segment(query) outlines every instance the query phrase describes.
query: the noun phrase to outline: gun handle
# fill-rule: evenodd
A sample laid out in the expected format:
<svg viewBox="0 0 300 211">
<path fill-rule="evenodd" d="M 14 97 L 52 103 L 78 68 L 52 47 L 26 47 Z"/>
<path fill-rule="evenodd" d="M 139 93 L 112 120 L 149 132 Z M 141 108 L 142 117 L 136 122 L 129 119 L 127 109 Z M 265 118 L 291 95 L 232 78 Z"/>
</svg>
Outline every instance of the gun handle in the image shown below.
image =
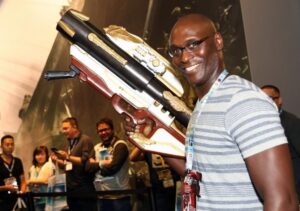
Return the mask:
<svg viewBox="0 0 300 211">
<path fill-rule="evenodd" d="M 154 124 L 152 131 L 146 135 L 142 134 L 143 129 L 147 125 L 141 125 L 140 130 L 139 128 L 140 133 L 135 133 L 134 136 L 136 138 L 128 138 L 132 143 L 139 148 L 144 151 L 152 152 L 158 154 L 169 157 L 184 158 L 184 147 L 185 137 L 183 133 L 177 129 L 175 125 L 170 126 L 166 126 L 162 123 L 159 120 L 149 113 L 147 109 L 137 109 L 121 97 L 117 95 L 113 95 L 111 99 L 113 105 L 116 111 L 121 114 L 125 114 L 131 118 L 134 123 L 138 123 L 138 120 L 149 118 L 149 119 L 153 120 Z"/>
</svg>

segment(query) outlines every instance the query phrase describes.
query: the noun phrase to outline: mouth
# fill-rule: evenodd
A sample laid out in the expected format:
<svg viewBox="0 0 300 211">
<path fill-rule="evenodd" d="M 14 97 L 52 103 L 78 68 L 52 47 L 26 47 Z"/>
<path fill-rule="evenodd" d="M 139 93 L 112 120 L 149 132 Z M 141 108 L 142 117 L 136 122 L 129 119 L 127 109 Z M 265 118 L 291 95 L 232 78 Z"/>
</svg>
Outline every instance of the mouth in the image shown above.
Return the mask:
<svg viewBox="0 0 300 211">
<path fill-rule="evenodd" d="M 190 72 L 196 69 L 199 65 L 200 64 L 196 64 L 189 67 L 187 67 L 184 69 L 188 72 Z"/>
<path fill-rule="evenodd" d="M 104 141 L 108 140 L 109 138 L 109 136 L 103 136 L 100 138 Z"/>
</svg>

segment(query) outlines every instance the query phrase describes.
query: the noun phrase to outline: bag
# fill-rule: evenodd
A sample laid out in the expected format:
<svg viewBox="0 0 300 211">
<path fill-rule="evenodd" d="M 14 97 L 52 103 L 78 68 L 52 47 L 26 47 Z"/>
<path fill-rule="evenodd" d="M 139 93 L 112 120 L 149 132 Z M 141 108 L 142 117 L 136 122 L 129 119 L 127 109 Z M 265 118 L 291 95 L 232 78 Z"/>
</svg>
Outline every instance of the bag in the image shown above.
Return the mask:
<svg viewBox="0 0 300 211">
<path fill-rule="evenodd" d="M 66 192 L 66 176 L 63 172 L 63 174 L 59 174 L 59 169 L 57 164 L 56 166 L 55 175 L 49 178 L 48 181 L 48 186 L 47 191 L 48 193 L 57 192 Z M 66 207 L 67 207 L 66 196 L 57 196 L 53 197 L 47 197 L 46 206 L 45 210 L 48 211 L 57 211 L 61 210 Z"/>
<path fill-rule="evenodd" d="M 46 184 L 30 184 L 29 186 L 29 190 L 33 193 L 46 193 L 47 191 L 47 189 L 48 185 Z M 37 196 L 33 198 L 35 209 L 36 210 L 40 210 L 37 208 L 42 207 L 44 207 L 40 209 L 46 208 L 45 207 L 47 199 L 46 197 L 41 197 Z"/>
</svg>

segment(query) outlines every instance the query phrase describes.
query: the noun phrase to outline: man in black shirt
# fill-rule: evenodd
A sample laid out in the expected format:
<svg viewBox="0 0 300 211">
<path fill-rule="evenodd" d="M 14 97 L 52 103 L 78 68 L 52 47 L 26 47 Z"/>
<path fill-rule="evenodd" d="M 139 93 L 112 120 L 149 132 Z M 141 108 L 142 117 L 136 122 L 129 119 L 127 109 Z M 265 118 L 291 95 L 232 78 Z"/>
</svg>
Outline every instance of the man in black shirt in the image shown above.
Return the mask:
<svg viewBox="0 0 300 211">
<path fill-rule="evenodd" d="M 89 173 L 85 171 L 85 164 L 89 157 L 93 148 L 93 144 L 91 140 L 88 136 L 81 133 L 78 126 L 77 120 L 73 117 L 69 117 L 62 121 L 62 131 L 68 141 L 68 146 L 66 150 L 59 150 L 50 156 L 54 162 L 58 162 L 60 166 L 65 169 L 66 173 L 67 193 L 67 202 L 70 210 L 74 211 L 91 210 L 91 211 L 96 210 L 96 205 L 95 190 L 93 184 L 93 174 Z"/>
<path fill-rule="evenodd" d="M 16 202 L 17 198 L 16 194 L 18 191 L 25 192 L 26 188 L 26 185 L 22 161 L 18 158 L 13 156 L 14 146 L 14 138 L 10 135 L 6 135 L 1 138 L 1 143 L 2 153 L 0 157 L 0 209 L 4 211 L 11 211 Z"/>
</svg>

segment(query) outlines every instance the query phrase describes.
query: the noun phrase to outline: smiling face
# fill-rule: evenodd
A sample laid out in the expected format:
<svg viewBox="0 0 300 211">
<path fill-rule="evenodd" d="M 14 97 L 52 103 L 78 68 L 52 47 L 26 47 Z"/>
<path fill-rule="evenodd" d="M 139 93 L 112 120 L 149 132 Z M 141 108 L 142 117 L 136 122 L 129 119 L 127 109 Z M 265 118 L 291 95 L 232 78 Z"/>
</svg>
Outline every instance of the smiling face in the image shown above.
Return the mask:
<svg viewBox="0 0 300 211">
<path fill-rule="evenodd" d="M 189 15 L 182 18 L 176 23 L 171 32 L 169 43 L 170 50 L 174 52 L 179 52 L 172 57 L 172 62 L 183 74 L 190 83 L 193 86 L 197 89 L 209 89 L 210 87 L 224 68 L 222 52 L 223 44 L 222 36 L 217 32 L 212 22 L 204 16 L 193 14 L 194 15 Z"/>
<path fill-rule="evenodd" d="M 105 123 L 100 123 L 97 127 L 97 132 L 99 136 L 103 142 L 104 145 L 108 144 L 112 141 L 114 134 L 113 129 L 110 127 L 111 126 Z"/>
<path fill-rule="evenodd" d="M 62 125 L 62 132 L 67 139 L 70 140 L 71 140 L 77 137 L 79 132 L 77 128 L 78 127 L 73 126 L 70 122 L 63 122 Z"/>
</svg>

